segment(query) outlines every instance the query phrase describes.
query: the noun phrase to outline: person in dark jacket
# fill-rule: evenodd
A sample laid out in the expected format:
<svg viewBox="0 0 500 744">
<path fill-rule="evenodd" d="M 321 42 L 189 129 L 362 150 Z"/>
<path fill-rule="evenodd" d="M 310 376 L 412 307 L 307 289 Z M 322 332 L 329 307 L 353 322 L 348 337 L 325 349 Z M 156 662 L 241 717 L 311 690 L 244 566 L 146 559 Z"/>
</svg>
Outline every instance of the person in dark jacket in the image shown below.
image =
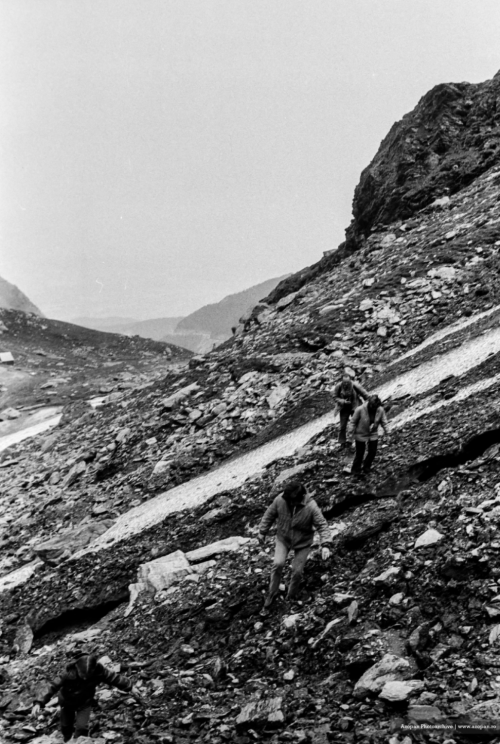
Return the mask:
<svg viewBox="0 0 500 744">
<path fill-rule="evenodd" d="M 352 432 L 355 440 L 356 452 L 352 467 L 352 473 L 358 475 L 363 471 L 366 475 L 369 473 L 377 452 L 379 435 L 379 425 L 383 429 L 386 436 L 390 433 L 385 411 L 378 395 L 371 395 L 366 403 L 356 409 L 351 421 Z"/>
<path fill-rule="evenodd" d="M 317 504 L 310 496 L 301 482 L 293 481 L 286 485 L 283 494 L 276 497 L 263 516 L 259 528 L 259 540 L 262 542 L 272 525 L 276 522 L 277 528 L 275 552 L 269 587 L 262 614 L 266 615 L 278 591 L 284 566 L 290 549 L 295 551 L 292 566 L 292 574 L 288 594 L 289 601 L 295 599 L 298 593 L 306 561 L 312 546 L 315 528 L 318 531 L 322 548 L 322 560 L 328 560 L 331 551 L 326 546 L 332 541 L 328 524 Z"/>
<path fill-rule="evenodd" d="M 340 423 L 338 440 L 342 448 L 350 448 L 351 444 L 347 442 L 346 432 L 349 419 L 355 410 L 359 405 L 361 400 L 364 401 L 368 399 L 369 394 L 360 384 L 353 381 L 348 373 L 344 373 L 341 381 L 335 386 L 334 393 L 339 413 Z"/>
<path fill-rule="evenodd" d="M 103 683 L 113 686 L 125 692 L 130 692 L 137 700 L 142 700 L 142 695 L 138 687 L 133 685 L 127 678 L 106 668 L 98 659 L 96 655 L 87 653 L 83 648 L 74 652 L 72 661 L 67 664 L 65 671 L 51 682 L 48 691 L 37 700 L 32 710 L 33 717 L 38 716 L 41 710 L 57 692 L 60 709 L 61 731 L 66 742 L 74 735 L 75 740 L 81 736 L 88 736 L 90 714 L 94 699 L 97 686 Z"/>
</svg>

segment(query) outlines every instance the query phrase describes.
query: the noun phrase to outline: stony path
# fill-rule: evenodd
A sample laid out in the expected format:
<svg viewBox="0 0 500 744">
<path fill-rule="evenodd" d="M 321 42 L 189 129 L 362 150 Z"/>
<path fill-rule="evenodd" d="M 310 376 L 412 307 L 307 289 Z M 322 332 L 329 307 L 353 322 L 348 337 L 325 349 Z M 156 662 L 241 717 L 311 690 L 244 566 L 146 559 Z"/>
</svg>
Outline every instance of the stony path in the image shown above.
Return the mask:
<svg viewBox="0 0 500 744">
<path fill-rule="evenodd" d="M 317 419 L 252 451 L 222 465 L 216 469 L 163 493 L 120 516 L 114 526 L 90 546 L 79 553 L 75 557 L 107 547 L 142 532 L 160 522 L 172 513 L 197 507 L 219 492 L 239 487 L 250 477 L 260 472 L 269 464 L 279 458 L 290 456 L 337 419 L 336 413 L 332 411 Z M 452 373 L 459 377 L 481 363 L 491 354 L 500 351 L 500 327 L 483 334 L 465 344 L 442 355 L 435 357 L 418 367 L 387 383 L 377 391 L 383 399 L 408 393 L 415 395 L 423 393 L 436 385 Z M 410 420 L 451 402 L 441 401 L 438 403 L 405 411 L 390 423 L 397 428 Z M 482 387 L 471 387 L 462 391 L 466 397 Z"/>
</svg>

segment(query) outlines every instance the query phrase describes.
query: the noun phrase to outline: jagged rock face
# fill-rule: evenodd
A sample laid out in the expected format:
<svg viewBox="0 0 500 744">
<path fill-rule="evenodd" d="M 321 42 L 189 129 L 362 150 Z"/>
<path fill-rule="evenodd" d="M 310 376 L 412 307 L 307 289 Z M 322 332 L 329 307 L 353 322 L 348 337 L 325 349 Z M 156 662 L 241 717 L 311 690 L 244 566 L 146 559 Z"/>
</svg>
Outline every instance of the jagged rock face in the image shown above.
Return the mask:
<svg viewBox="0 0 500 744">
<path fill-rule="evenodd" d="M 285 279 L 271 292 L 266 301 L 273 304 L 289 294 L 316 280 L 318 276 L 331 270 L 348 254 L 358 250 L 377 225 L 386 225 L 409 218 L 439 198 L 457 193 L 500 160 L 500 71 L 493 79 L 479 84 L 462 83 L 437 85 L 424 96 L 413 110 L 392 126 L 371 163 L 363 170 L 353 198 L 353 219 L 346 231 L 346 241 L 331 255 L 325 256 L 318 262 Z"/>
<path fill-rule="evenodd" d="M 407 219 L 437 198 L 458 192 L 500 159 L 500 72 L 493 79 L 480 84 L 438 84 L 421 99 L 415 109 L 393 125 L 370 165 L 363 171 L 353 199 L 353 220 L 346 232 L 346 250 L 356 249 L 378 223 L 388 224 L 400 219 Z"/>
</svg>

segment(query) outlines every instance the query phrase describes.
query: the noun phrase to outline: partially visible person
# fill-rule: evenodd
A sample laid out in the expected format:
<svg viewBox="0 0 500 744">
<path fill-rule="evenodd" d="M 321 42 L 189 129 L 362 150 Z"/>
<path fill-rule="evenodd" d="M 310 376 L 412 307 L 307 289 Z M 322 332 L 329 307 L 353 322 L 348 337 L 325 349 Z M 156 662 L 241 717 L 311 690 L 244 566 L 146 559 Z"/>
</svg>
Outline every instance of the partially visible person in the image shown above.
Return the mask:
<svg viewBox="0 0 500 744">
<path fill-rule="evenodd" d="M 142 695 L 138 687 L 133 685 L 127 678 L 108 669 L 98 660 L 97 655 L 88 652 L 82 647 L 77 647 L 71 655 L 71 660 L 67 665 L 65 671 L 51 682 L 48 691 L 35 702 L 32 711 L 33 717 L 37 717 L 41 710 L 57 692 L 60 706 L 60 715 L 61 731 L 65 742 L 70 740 L 72 736 L 76 739 L 82 736 L 88 736 L 90 715 L 95 696 L 97 686 L 103 683 L 113 686 L 123 691 L 131 693 L 137 700 L 142 701 Z"/>
<path fill-rule="evenodd" d="M 386 414 L 380 399 L 377 395 L 371 395 L 367 402 L 357 408 L 354 413 L 351 422 L 352 433 L 355 441 L 356 451 L 352 466 L 352 473 L 357 475 L 369 473 L 377 453 L 379 436 L 379 426 L 383 429 L 385 435 L 389 435 L 389 428 Z"/>
<path fill-rule="evenodd" d="M 286 485 L 282 495 L 277 496 L 265 512 L 259 527 L 259 541 L 264 541 L 266 535 L 276 521 L 277 529 L 275 551 L 268 593 L 261 614 L 266 615 L 278 592 L 283 570 L 290 550 L 294 550 L 294 557 L 292 563 L 292 573 L 287 598 L 291 601 L 297 598 L 307 558 L 310 552 L 314 537 L 314 530 L 318 531 L 322 548 L 321 555 L 323 560 L 330 558 L 330 551 L 327 546 L 331 541 L 331 535 L 328 524 L 316 502 L 307 492 L 305 486 L 296 480 Z"/>
<path fill-rule="evenodd" d="M 348 373 L 344 373 L 340 382 L 337 383 L 334 389 L 334 394 L 338 408 L 340 421 L 338 440 L 342 448 L 351 448 L 351 443 L 347 441 L 347 428 L 350 417 L 361 402 L 368 400 L 369 394 L 360 384 L 353 381 Z"/>
</svg>

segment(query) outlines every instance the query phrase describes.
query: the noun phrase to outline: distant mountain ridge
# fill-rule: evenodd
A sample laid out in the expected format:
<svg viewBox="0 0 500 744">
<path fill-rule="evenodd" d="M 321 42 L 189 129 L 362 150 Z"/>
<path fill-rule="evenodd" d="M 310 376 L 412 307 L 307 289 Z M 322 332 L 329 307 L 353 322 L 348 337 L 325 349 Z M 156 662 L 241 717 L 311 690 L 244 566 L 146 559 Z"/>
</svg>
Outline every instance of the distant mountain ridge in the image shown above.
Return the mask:
<svg viewBox="0 0 500 744">
<path fill-rule="evenodd" d="M 290 275 L 270 279 L 237 293 L 226 296 L 219 302 L 206 305 L 185 317 L 168 317 L 139 321 L 132 318 L 107 317 L 103 318 L 84 317 L 73 319 L 73 323 L 92 329 L 131 336 L 135 335 L 177 345 L 198 353 L 205 353 L 232 336 L 232 327 L 237 325 L 240 317 L 264 297 L 273 291 L 278 284 Z"/>
<path fill-rule="evenodd" d="M 207 333 L 214 338 L 222 337 L 229 338 L 232 332 L 232 328 L 243 314 L 268 294 L 288 275 L 267 280 L 246 290 L 226 296 L 219 302 L 206 305 L 181 320 L 176 328 L 176 332 L 198 331 Z"/>
<path fill-rule="evenodd" d="M 171 317 L 152 319 L 141 321 L 131 318 L 110 317 L 98 318 L 81 317 L 73 320 L 74 324 L 97 330 L 131 336 L 135 335 L 159 341 L 167 334 L 173 333 L 182 316 Z"/>
<path fill-rule="evenodd" d="M 0 277 L 0 307 L 2 308 L 16 310 L 28 313 L 32 313 L 42 317 L 45 317 L 38 307 L 32 303 L 26 295 L 15 285 Z"/>
</svg>

